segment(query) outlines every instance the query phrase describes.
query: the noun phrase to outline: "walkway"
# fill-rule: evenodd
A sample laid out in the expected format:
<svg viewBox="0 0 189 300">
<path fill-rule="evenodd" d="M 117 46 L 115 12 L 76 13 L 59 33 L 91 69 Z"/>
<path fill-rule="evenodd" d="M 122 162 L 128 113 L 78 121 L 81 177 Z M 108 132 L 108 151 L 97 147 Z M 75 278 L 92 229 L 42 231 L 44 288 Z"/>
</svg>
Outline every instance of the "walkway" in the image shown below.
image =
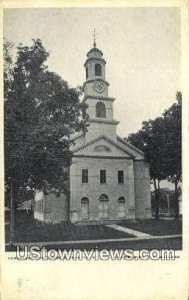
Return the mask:
<svg viewBox="0 0 189 300">
<path fill-rule="evenodd" d="M 127 233 L 133 235 L 137 237 L 149 237 L 152 235 L 148 234 L 138 231 L 125 227 L 115 224 L 110 224 L 112 225 L 106 225 L 106 226 L 122 232 Z"/>
</svg>

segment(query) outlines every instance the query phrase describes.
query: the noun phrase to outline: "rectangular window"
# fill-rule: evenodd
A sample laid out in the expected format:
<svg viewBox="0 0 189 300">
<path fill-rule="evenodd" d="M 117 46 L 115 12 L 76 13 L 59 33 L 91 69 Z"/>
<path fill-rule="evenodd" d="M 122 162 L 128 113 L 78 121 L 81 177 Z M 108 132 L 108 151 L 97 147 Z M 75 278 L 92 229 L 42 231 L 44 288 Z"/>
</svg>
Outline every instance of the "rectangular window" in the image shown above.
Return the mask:
<svg viewBox="0 0 189 300">
<path fill-rule="evenodd" d="M 123 170 L 119 170 L 118 173 L 118 183 L 124 183 L 124 174 Z"/>
<path fill-rule="evenodd" d="M 100 183 L 103 183 L 101 184 L 106 183 L 106 170 L 100 170 Z"/>
<path fill-rule="evenodd" d="M 88 183 L 88 169 L 82 169 L 82 183 Z"/>
</svg>

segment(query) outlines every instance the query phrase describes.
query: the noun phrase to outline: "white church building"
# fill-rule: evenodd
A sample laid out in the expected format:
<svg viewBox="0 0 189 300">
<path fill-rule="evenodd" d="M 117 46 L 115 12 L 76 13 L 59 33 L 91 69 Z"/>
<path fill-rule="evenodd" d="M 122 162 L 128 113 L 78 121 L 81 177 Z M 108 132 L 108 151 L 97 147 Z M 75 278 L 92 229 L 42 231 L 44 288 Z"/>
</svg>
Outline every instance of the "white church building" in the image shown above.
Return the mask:
<svg viewBox="0 0 189 300">
<path fill-rule="evenodd" d="M 116 129 L 119 122 L 114 119 L 113 112 L 113 103 L 116 99 L 108 96 L 109 83 L 106 81 L 105 72 L 106 62 L 101 51 L 94 46 L 87 54 L 87 58 L 84 65 L 86 72 L 86 80 L 84 84 L 84 95 L 83 102 L 87 104 L 88 121 L 89 125 L 87 133 L 79 133 L 73 137 L 75 145 L 71 149 L 73 153 L 71 166 L 69 172 L 69 196 L 62 194 L 58 197 L 46 195 L 41 191 L 36 191 L 34 217 L 46 223 L 56 223 L 67 220 L 77 224 L 97 224 L 115 222 L 126 219 L 145 218 L 151 218 L 151 212 L 150 180 L 148 163 L 145 161 L 143 152 L 133 146 L 117 135 Z"/>
</svg>

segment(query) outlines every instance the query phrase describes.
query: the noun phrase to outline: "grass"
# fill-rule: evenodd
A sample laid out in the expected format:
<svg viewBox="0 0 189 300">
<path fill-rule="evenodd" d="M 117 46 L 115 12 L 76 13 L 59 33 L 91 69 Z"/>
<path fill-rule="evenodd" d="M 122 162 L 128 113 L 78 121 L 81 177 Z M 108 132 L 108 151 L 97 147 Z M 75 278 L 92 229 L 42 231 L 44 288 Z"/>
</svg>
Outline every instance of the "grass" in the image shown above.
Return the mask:
<svg viewBox="0 0 189 300">
<path fill-rule="evenodd" d="M 38 222 L 31 216 L 26 215 L 26 213 L 17 211 L 15 217 L 15 242 L 34 242 L 51 241 L 82 240 L 101 239 L 122 238 L 133 237 L 133 235 L 117 231 L 113 229 L 109 228 L 104 225 L 77 226 L 68 222 L 63 222 L 59 224 L 43 224 Z M 6 229 L 5 233 L 6 241 L 7 243 L 9 240 L 9 226 L 6 225 Z"/>
<path fill-rule="evenodd" d="M 77 226 L 67 222 L 63 222 L 59 224 L 51 225 L 53 224 L 43 224 L 34 220 L 32 216 L 28 216 L 23 212 L 16 212 L 15 221 L 15 242 L 32 242 L 55 241 L 65 241 L 101 239 L 122 238 L 133 237 L 133 236 L 110 228 L 103 225 Z M 98 245 L 95 243 L 85 244 L 59 245 L 54 245 L 46 246 L 47 249 L 56 249 L 57 247 L 61 249 L 94 249 L 97 245 L 101 249 L 132 249 L 139 250 L 144 248 L 147 249 L 173 249 L 178 250 L 182 249 L 182 238 L 173 238 L 171 239 L 162 238 L 158 239 L 135 241 L 130 241 L 122 242 L 118 241 L 114 242 L 106 242 Z M 165 235 L 182 234 L 182 220 L 161 220 L 149 219 L 147 220 L 138 220 L 134 222 L 130 221 L 124 221 L 119 225 L 154 235 Z M 5 233 L 7 244 L 9 241 L 9 227 L 7 224 Z M 13 249 L 8 246 L 5 251 L 15 251 L 14 246 Z"/>
<path fill-rule="evenodd" d="M 122 238 L 126 238 L 134 236 L 120 231 L 115 230 L 104 225 L 93 225 L 79 226 L 72 224 L 69 222 L 63 222 L 59 224 L 42 224 L 32 218 L 34 217 L 26 215 L 23 211 L 17 211 L 15 217 L 15 242 L 31 242 L 54 241 L 65 241 L 84 240 L 101 239 Z M 120 224 L 121 226 L 129 228 L 156 236 L 173 235 L 182 233 L 182 220 L 163 220 L 149 219 L 147 220 L 137 220 L 133 222 L 129 220 L 122 221 Z M 6 238 L 6 242 L 9 242 L 9 227 L 10 226 L 6 225 L 5 236 Z"/>
<path fill-rule="evenodd" d="M 119 224 L 122 225 L 120 226 L 126 227 L 149 234 L 156 236 L 171 235 L 178 234 L 182 234 L 182 222 L 180 219 L 176 220 L 169 220 L 157 219 L 159 220 L 153 219 L 147 219 L 145 220 L 137 220 L 134 222 L 128 221 L 126 220 Z"/>
</svg>

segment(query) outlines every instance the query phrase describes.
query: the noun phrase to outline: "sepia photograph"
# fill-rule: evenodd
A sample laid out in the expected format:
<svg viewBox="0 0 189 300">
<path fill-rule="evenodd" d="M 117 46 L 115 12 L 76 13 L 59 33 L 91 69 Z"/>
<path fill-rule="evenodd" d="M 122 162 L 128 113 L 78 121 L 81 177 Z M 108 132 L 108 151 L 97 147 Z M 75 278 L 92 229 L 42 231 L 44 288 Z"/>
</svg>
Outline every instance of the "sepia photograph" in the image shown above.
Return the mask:
<svg viewBox="0 0 189 300">
<path fill-rule="evenodd" d="M 183 194 L 182 153 L 182 53 L 181 10 L 180 6 L 91 6 L 67 5 L 63 7 L 8 7 L 3 9 L 3 19 L 4 153 L 4 250 L 10 260 L 14 258 L 18 261 L 51 261 L 62 264 L 66 261 L 95 262 L 106 261 L 141 261 L 165 261 L 178 261 L 183 249 Z M 52 297 L 56 299 L 90 299 L 70 296 L 66 298 Z M 19 278 L 17 284 L 19 291 L 23 283 Z M 111 299 L 127 299 L 120 297 Z M 145 300 L 153 298 L 146 296 Z"/>
<path fill-rule="evenodd" d="M 130 8 L 124 9 L 98 8 L 77 8 L 55 9 L 41 8 L 43 9 L 6 9 L 4 15 L 5 144 L 5 215 L 6 245 L 8 250 L 15 245 L 31 243 L 48 243 L 48 247 L 61 246 L 72 248 L 88 247 L 113 248 L 131 246 L 135 248 L 167 248 L 181 249 L 182 220 L 181 121 L 181 107 L 182 93 L 180 87 L 180 13 L 178 8 Z M 113 28 L 110 19 L 118 20 Z"/>
</svg>

